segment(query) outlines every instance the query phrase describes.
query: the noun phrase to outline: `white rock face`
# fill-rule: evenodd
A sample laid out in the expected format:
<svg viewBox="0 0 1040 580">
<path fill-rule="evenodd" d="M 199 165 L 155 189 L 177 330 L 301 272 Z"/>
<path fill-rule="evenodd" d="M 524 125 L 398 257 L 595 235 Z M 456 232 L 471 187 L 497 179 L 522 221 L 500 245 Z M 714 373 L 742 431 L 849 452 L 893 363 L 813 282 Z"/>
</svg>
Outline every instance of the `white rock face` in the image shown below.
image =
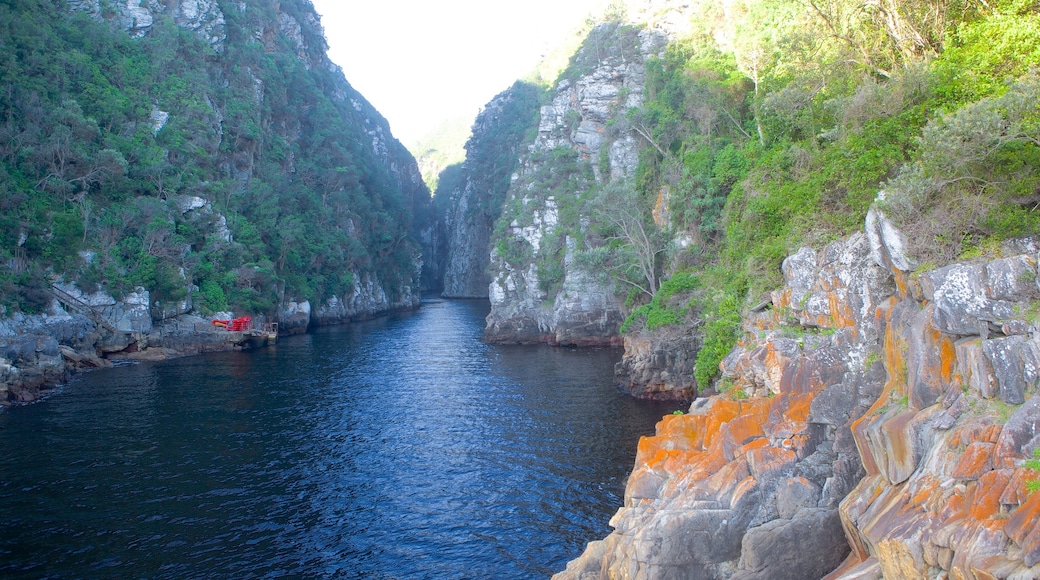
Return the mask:
<svg viewBox="0 0 1040 580">
<path fill-rule="evenodd" d="M 350 320 L 368 318 L 389 312 L 417 308 L 421 300 L 415 285 L 406 283 L 397 290 L 398 297 L 394 300 L 389 297 L 375 274 L 352 272 L 355 282 L 352 292 L 343 296 L 332 296 L 323 304 L 311 311 L 311 318 L 319 325 L 339 324 Z M 418 276 L 418 264 L 415 275 Z"/>
<path fill-rule="evenodd" d="M 223 50 L 226 37 L 226 24 L 222 10 L 216 0 L 126 0 L 113 6 L 116 13 L 113 19 L 133 37 L 138 38 L 148 35 L 157 14 L 172 14 L 176 25 L 192 30 L 204 39 L 218 52 Z M 104 17 L 100 0 L 69 0 L 68 5 L 71 10 L 86 12 L 99 20 Z"/>
<path fill-rule="evenodd" d="M 546 172 L 558 171 L 556 154 L 563 149 L 575 152 L 579 163 L 600 183 L 632 176 L 637 165 L 640 139 L 632 130 L 610 126 L 613 119 L 618 119 L 617 127 L 625 127 L 624 116 L 628 109 L 642 105 L 645 80 L 644 57 L 660 50 L 667 38 L 658 32 L 629 29 L 616 32 L 627 36 L 638 49 L 593 56 L 585 54 L 590 69 L 576 78 L 560 80 L 549 103 L 541 108 L 537 135 L 514 178 L 505 207 L 521 207 L 511 219 L 508 237 L 531 248 L 532 261 L 522 264 L 510 263 L 493 249 L 491 259 L 492 280 L 489 292 L 492 304 L 485 336 L 499 342 L 545 342 L 565 344 L 620 344 L 619 327 L 624 318 L 611 280 L 601 273 L 584 271 L 575 257 L 580 250 L 576 239 L 567 237 L 562 254 L 563 278 L 547 292 L 536 265 L 540 252 L 560 250 L 558 236 L 553 249 L 543 247 L 560 226 L 579 230 L 586 227 L 587 216 L 577 216 L 578 223 L 561 224 L 561 209 L 575 201 L 547 193 L 541 184 Z M 566 192 L 576 198 L 585 191 Z"/>
<path fill-rule="evenodd" d="M 117 300 L 111 295 L 101 291 L 90 293 L 85 293 L 74 284 L 58 283 L 56 287 L 92 309 L 101 316 L 119 332 L 137 332 L 144 333 L 151 332 L 153 327 L 150 311 L 150 293 L 145 289 L 140 287 L 124 296 L 122 300 Z"/>
<path fill-rule="evenodd" d="M 159 110 L 157 107 L 153 107 L 152 111 L 149 117 L 152 126 L 153 134 L 157 136 L 159 132 L 163 129 L 168 121 L 170 116 L 169 112 Z"/>
</svg>

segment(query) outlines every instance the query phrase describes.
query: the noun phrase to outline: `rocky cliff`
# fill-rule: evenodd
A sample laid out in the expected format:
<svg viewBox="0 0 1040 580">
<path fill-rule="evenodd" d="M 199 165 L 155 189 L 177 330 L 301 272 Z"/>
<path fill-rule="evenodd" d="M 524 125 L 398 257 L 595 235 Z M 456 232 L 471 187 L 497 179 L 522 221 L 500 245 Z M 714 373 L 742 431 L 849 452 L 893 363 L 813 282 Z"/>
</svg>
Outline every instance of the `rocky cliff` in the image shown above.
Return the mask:
<svg viewBox="0 0 1040 580">
<path fill-rule="evenodd" d="M 517 166 L 520 149 L 529 130 L 536 121 L 541 89 L 529 84 L 518 82 L 489 102 L 475 120 L 470 137 L 466 144 L 466 158 L 458 175 L 442 184 L 437 195 L 447 195 L 451 198 L 445 219 L 447 241 L 442 294 L 446 297 L 469 298 L 487 298 L 490 284 L 489 265 L 492 233 L 495 221 L 499 218 L 512 175 Z"/>
<path fill-rule="evenodd" d="M 521 158 L 492 241 L 490 298 L 492 305 L 485 336 L 494 342 L 547 342 L 555 344 L 620 344 L 619 325 L 624 318 L 612 279 L 582 263 L 581 255 L 595 246 L 588 228 L 588 209 L 595 195 L 596 185 L 631 177 L 638 161 L 639 139 L 634 130 L 623 127 L 624 112 L 641 104 L 645 75 L 643 60 L 664 46 L 664 35 L 615 22 L 594 29 L 552 91 L 550 103 L 541 107 L 537 138 Z"/>
<path fill-rule="evenodd" d="M 424 285 L 423 262 L 439 261 L 430 233 L 434 227 L 429 194 L 413 157 L 391 134 L 388 123 L 344 78 L 341 70 L 327 58 L 323 30 L 311 3 L 297 0 L 224 2 L 205 0 L 110 3 L 86 0 L 41 9 L 32 1 L 5 8 L 0 51 L 14 56 L 5 63 L 4 119 L 0 120 L 0 202 L 5 209 L 0 221 L 0 315 L 4 316 L 0 345 L 5 385 L 16 385 L 1 400 L 27 401 L 77 367 L 105 365 L 105 357 L 126 355 L 163 357 L 233 347 L 211 333 L 209 318 L 245 315 L 282 324 L 283 331 L 300 332 L 312 324 L 332 324 L 418 306 Z M 70 309 L 57 293 L 67 294 L 90 311 Z M 75 71 L 63 65 L 73 58 Z M 92 332 L 76 330 L 94 324 Z"/>
<path fill-rule="evenodd" d="M 1023 464 L 1040 444 L 1040 408 L 1037 396 L 1040 336 L 1034 311 L 1040 294 L 1035 243 L 1006 243 L 1003 257 L 916 273 L 903 254 L 904 239 L 878 212 L 869 213 L 866 230 L 817 251 L 803 249 L 783 261 L 784 287 L 773 293 L 769 306 L 745 319 L 743 338 L 722 364 L 721 394 L 696 401 L 688 413 L 663 418 L 655 436 L 642 439 L 623 505 L 611 521 L 615 532 L 592 544 L 556 578 L 974 578 L 1035 578 L 1040 576 L 1039 493 L 1028 494 L 1025 483 L 1038 475 Z"/>
</svg>

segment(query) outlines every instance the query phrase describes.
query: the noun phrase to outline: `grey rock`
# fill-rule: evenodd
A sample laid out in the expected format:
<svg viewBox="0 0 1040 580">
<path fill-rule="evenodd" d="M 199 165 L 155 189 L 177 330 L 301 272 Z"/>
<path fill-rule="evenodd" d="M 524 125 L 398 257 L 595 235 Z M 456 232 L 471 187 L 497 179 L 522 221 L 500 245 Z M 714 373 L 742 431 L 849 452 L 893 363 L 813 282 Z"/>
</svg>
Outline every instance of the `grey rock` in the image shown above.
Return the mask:
<svg viewBox="0 0 1040 580">
<path fill-rule="evenodd" d="M 1036 383 L 1040 363 L 1032 346 L 1032 342 L 1021 336 L 1012 336 L 1007 338 L 987 340 L 982 341 L 982 350 L 992 367 L 999 390 L 999 398 L 1007 404 L 1021 404 L 1025 402 L 1025 388 Z"/>
<path fill-rule="evenodd" d="M 787 286 L 792 289 L 791 301 L 793 310 L 801 311 L 803 300 L 807 300 L 817 273 L 816 252 L 809 248 L 803 247 L 783 261 L 781 269 Z"/>
<path fill-rule="evenodd" d="M 741 570 L 732 576 L 733 579 L 750 580 L 754 578 L 768 578 L 772 580 L 802 580 L 808 578 L 820 578 L 838 566 L 850 550 L 844 536 L 837 510 L 832 509 L 815 508 L 800 510 L 794 518 L 778 519 L 748 530 L 742 541 Z"/>
<path fill-rule="evenodd" d="M 1040 290 L 1037 286 L 1037 274 L 1036 259 L 1029 256 L 1020 255 L 1007 258 L 994 260 L 986 264 L 985 268 L 987 284 L 987 297 L 992 300 L 1001 300 L 1015 302 L 1026 300 L 1040 299 Z"/>
<path fill-rule="evenodd" d="M 873 207 L 868 212 L 865 222 L 865 231 L 870 243 L 872 258 L 877 265 L 890 271 L 899 270 L 906 272 L 914 269 L 914 265 L 907 255 L 907 243 L 905 237 L 880 210 Z"/>
<path fill-rule="evenodd" d="M 791 519 L 801 510 L 808 508 L 817 508 L 821 495 L 821 489 L 809 480 L 803 477 L 789 477 L 780 481 L 777 487 L 776 496 L 778 516 L 781 519 Z"/>
<path fill-rule="evenodd" d="M 998 453 L 1022 457 L 1026 457 L 1035 447 L 1037 440 L 1040 435 L 1040 397 L 1033 396 L 1019 408 L 1014 411 L 1004 426 L 997 442 Z"/>
<path fill-rule="evenodd" d="M 398 298 L 392 301 L 375 275 L 370 273 L 354 273 L 354 286 L 352 292 L 344 296 L 332 296 L 318 308 L 311 311 L 311 321 L 319 325 L 329 325 L 340 324 L 348 321 L 371 318 L 388 312 L 413 309 L 419 307 L 421 298 L 414 291 L 414 286 L 405 284 L 397 291 Z"/>
<path fill-rule="evenodd" d="M 1022 317 L 1022 306 L 1018 301 L 1010 300 L 1008 292 L 1017 284 L 1022 287 L 1021 281 L 1008 280 L 1017 265 L 1021 266 L 1021 260 L 1002 261 L 994 268 L 997 284 L 995 289 L 990 286 L 988 277 L 989 265 L 975 264 L 956 264 L 921 274 L 921 283 L 925 298 L 934 302 L 935 307 L 933 321 L 936 328 L 954 335 L 978 335 L 988 337 L 990 323 L 1000 326 L 1003 322 Z"/>
<path fill-rule="evenodd" d="M 526 155 L 522 156 L 507 197 L 506 207 L 523 207 L 522 215 L 504 217 L 511 221 L 507 235 L 518 243 L 530 247 L 532 256 L 525 263 L 510 263 L 493 249 L 490 258 L 490 282 L 488 294 L 492 306 L 484 337 L 491 342 L 547 342 L 555 344 L 621 344 L 618 327 L 624 318 L 613 282 L 604 272 L 586 270 L 573 258 L 575 251 L 587 249 L 573 247 L 573 239 L 566 241 L 563 273 L 549 293 L 544 287 L 536 265 L 543 241 L 554 235 L 560 219 L 556 199 L 532 185 L 540 173 L 552 170 L 551 163 L 541 159 L 558 148 L 574 151 L 581 167 L 587 168 L 598 182 L 630 177 L 637 163 L 640 137 L 624 123 L 624 111 L 641 104 L 645 77 L 643 58 L 662 47 L 666 37 L 655 31 L 642 31 L 640 35 L 640 50 L 623 52 L 615 51 L 594 60 L 590 70 L 576 78 L 560 80 L 549 102 L 541 108 L 537 137 Z M 564 224 L 569 228 L 584 228 L 585 218 L 579 215 L 577 223 Z M 601 150 L 609 162 L 606 174 L 600 164 Z M 618 118 L 616 133 L 607 130 L 607 123 Z"/>
<path fill-rule="evenodd" d="M 844 425 L 848 420 L 855 403 L 854 398 L 855 392 L 846 385 L 839 383 L 829 387 L 814 397 L 810 409 L 809 418 L 810 422 L 837 426 Z"/>
</svg>

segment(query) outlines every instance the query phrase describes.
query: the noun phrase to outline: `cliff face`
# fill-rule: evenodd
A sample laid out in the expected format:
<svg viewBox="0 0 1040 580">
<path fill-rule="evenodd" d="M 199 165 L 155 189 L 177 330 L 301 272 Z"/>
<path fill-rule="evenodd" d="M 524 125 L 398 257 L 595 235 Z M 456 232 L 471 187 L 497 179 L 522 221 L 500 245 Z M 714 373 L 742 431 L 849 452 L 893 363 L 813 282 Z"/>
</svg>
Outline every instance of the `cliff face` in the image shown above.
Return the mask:
<svg viewBox="0 0 1040 580">
<path fill-rule="evenodd" d="M 323 205 L 333 204 L 352 184 L 347 180 L 306 173 L 303 164 L 320 166 L 320 171 L 348 173 L 357 165 L 364 166 L 363 186 L 376 193 L 367 202 L 355 201 L 338 210 L 346 214 L 334 228 L 366 246 L 364 219 L 349 205 L 373 204 L 377 209 L 391 214 L 391 223 L 374 224 L 395 248 L 404 247 L 399 256 L 386 256 L 387 250 L 377 250 L 379 260 L 397 259 L 402 264 L 395 271 L 373 271 L 371 257 L 356 259 L 345 268 L 356 284 L 344 292 L 310 296 L 320 301 L 318 323 L 367 316 L 394 309 L 418 306 L 422 260 L 437 261 L 437 247 L 426 243 L 433 225 L 428 218 L 429 195 L 412 155 L 393 137 L 385 119 L 346 82 L 339 68 L 327 58 L 325 38 L 317 15 L 308 3 L 287 2 L 251 5 L 243 2 L 228 6 L 212 0 L 173 2 L 159 0 L 106 7 L 96 0 L 69 2 L 69 8 L 115 24 L 135 38 L 147 38 L 164 18 L 197 35 L 219 55 L 226 55 L 230 46 L 240 58 L 243 45 L 259 46 L 268 54 L 288 54 L 314 75 L 313 82 L 336 109 L 332 114 L 347 127 L 339 142 L 319 143 L 314 134 L 322 132 L 306 114 L 324 104 L 301 99 L 297 115 L 271 104 L 286 97 L 271 79 L 245 62 L 223 62 L 219 56 L 210 63 L 217 84 L 240 82 L 234 75 L 243 73 L 252 90 L 260 133 L 246 135 L 231 121 L 230 104 L 219 100 L 219 87 L 196 87 L 206 95 L 214 125 L 212 149 L 219 159 L 216 168 L 237 182 L 231 195 L 247 193 L 254 181 L 272 181 L 271 167 L 261 167 L 272 154 L 269 147 L 275 143 L 284 156 L 277 170 L 279 179 L 317 180 Z M 167 126 L 178 123 L 179 110 L 164 111 L 158 106 L 153 109 L 151 121 L 157 135 Z M 233 240 L 224 215 L 215 214 L 219 237 L 230 244 Z M 199 203 L 180 214 L 202 207 L 207 215 L 213 214 L 215 200 L 194 197 Z M 301 236 L 295 233 L 276 245 L 301 244 Z M 298 292 L 281 296 L 285 304 L 307 297 Z M 244 67 L 244 71 L 228 72 L 231 67 Z M 340 157 L 321 148 L 340 151 Z"/>
<path fill-rule="evenodd" d="M 413 157 L 391 134 L 388 123 L 344 78 L 341 70 L 327 58 L 323 30 L 310 2 L 300 0 L 223 2 L 202 0 L 109 3 L 87 0 L 52 5 L 31 0 L 6 7 L 0 26 L 0 52 L 13 56 L 4 63 L 0 158 L 0 257 L 7 266 L 0 275 L 0 402 L 30 400 L 74 369 L 107 364 L 104 357 L 151 351 L 156 358 L 234 347 L 210 331 L 209 318 L 250 315 L 257 321 L 281 321 L 283 331 L 300 332 L 312 324 L 331 324 L 419 306 L 421 289 L 432 286 L 431 276 L 422 277 L 423 262 L 438 262 L 429 194 Z"/>
<path fill-rule="evenodd" d="M 516 166 L 525 135 L 534 122 L 542 90 L 534 86 L 518 82 L 488 103 L 474 122 L 471 136 L 466 145 L 467 155 L 457 175 L 439 187 L 438 195 L 447 195 L 451 197 L 445 220 L 447 245 L 442 294 L 446 297 L 471 298 L 488 298 L 490 242 L 494 224 L 501 214 L 503 202 Z"/>
<path fill-rule="evenodd" d="M 623 318 L 612 279 L 584 265 L 579 256 L 593 246 L 588 234 L 588 210 L 596 185 L 631 176 L 638 161 L 639 140 L 635 132 L 622 128 L 625 111 L 641 104 L 645 78 L 643 59 L 663 46 L 664 36 L 615 23 L 595 28 L 553 91 L 550 104 L 541 107 L 537 138 L 521 158 L 492 241 L 490 298 L 492 305 L 485 336 L 494 342 L 547 342 L 557 344 L 621 344 L 618 329 Z"/>
<path fill-rule="evenodd" d="M 697 395 L 697 385 L 694 376 L 696 365 L 696 357 L 702 341 L 700 334 L 693 325 L 673 325 L 650 331 L 627 332 L 624 336 L 624 354 L 615 369 L 616 378 L 623 390 L 638 398 L 660 400 L 689 401 Z"/>
<path fill-rule="evenodd" d="M 1026 492 L 1025 482 L 1038 476 L 1022 464 L 1040 444 L 1040 410 L 1035 395 L 1040 365 L 1040 336 L 1031 307 L 1039 296 L 1036 248 L 1028 244 L 1007 244 L 1005 257 L 984 263 L 958 264 L 911 277 L 900 236 L 877 212 L 868 215 L 867 230 L 815 252 L 804 248 L 784 261 L 785 287 L 773 293 L 771 307 L 745 320 L 745 336 L 723 363 L 722 394 L 696 401 L 688 414 L 664 417 L 655 436 L 642 439 L 622 507 L 610 522 L 616 531 L 594 543 L 557 578 L 955 578 L 1036 577 L 1040 574 L 1040 538 L 1034 525 L 1040 512 L 1040 494 Z"/>
</svg>

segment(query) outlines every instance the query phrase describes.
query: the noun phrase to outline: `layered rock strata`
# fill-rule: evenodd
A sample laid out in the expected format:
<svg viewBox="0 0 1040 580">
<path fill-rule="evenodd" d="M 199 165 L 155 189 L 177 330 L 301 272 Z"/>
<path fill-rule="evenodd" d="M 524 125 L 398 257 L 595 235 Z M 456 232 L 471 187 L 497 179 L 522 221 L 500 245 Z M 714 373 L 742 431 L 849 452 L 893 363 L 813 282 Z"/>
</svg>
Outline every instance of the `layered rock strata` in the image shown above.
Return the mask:
<svg viewBox="0 0 1040 580">
<path fill-rule="evenodd" d="M 721 395 L 695 401 L 688 414 L 663 418 L 655 436 L 642 439 L 622 507 L 610 522 L 616 531 L 593 543 L 556 578 L 979 578 L 1040 578 L 1040 493 L 1028 494 L 1025 484 L 1039 475 L 1023 463 L 1040 444 L 1040 399 L 1035 397 L 1040 366 L 1040 336 L 1033 311 L 1040 295 L 1035 252 L 909 275 L 899 235 L 879 213 L 871 212 L 867 231 L 817 251 L 802 249 L 784 262 L 785 287 L 773 294 L 771 309 L 745 319 L 745 336 L 722 364 Z"/>
</svg>

